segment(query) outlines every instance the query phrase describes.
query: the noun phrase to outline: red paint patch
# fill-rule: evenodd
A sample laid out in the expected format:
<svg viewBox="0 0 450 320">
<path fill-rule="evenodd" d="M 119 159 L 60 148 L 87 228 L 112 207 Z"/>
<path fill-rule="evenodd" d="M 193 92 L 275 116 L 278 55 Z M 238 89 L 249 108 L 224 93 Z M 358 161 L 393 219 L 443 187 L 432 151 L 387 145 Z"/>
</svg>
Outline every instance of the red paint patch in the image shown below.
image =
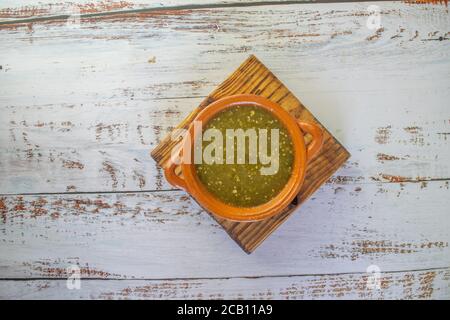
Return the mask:
<svg viewBox="0 0 450 320">
<path fill-rule="evenodd" d="M 439 5 L 443 5 L 448 6 L 448 0 L 406 0 L 406 1 L 404 0 L 404 3 L 411 4 L 428 4 Z"/>
<path fill-rule="evenodd" d="M 46 200 L 43 198 L 38 198 L 38 200 L 34 201 L 31 202 L 31 211 L 32 213 L 31 217 L 33 217 L 33 218 L 46 215 L 48 211 L 43 207 L 47 204 L 47 200 Z"/>
<path fill-rule="evenodd" d="M 371 41 L 379 39 L 384 31 L 384 28 L 382 27 L 376 30 L 375 34 L 366 38 L 367 41 Z"/>
<path fill-rule="evenodd" d="M 0 213 L 2 220 L 3 223 L 6 223 L 7 219 L 7 208 L 4 201 L 5 199 L 6 198 L 1 198 L 0 201 Z"/>
<path fill-rule="evenodd" d="M 123 9 L 129 9 L 133 8 L 133 2 L 119 1 L 103 0 L 102 2 L 98 3 L 89 3 L 77 4 L 77 6 L 80 10 L 81 15 L 82 14 L 93 13 L 105 12 L 116 11 Z"/>
<path fill-rule="evenodd" d="M 110 162 L 106 161 L 102 162 L 103 168 L 102 170 L 107 172 L 110 176 L 112 181 L 112 188 L 115 189 L 116 189 L 118 185 L 118 181 L 117 177 L 116 170 L 112 165 Z"/>
<path fill-rule="evenodd" d="M 371 177 L 372 181 L 385 182 L 399 183 L 408 182 L 417 182 L 429 180 L 428 178 L 424 177 L 418 177 L 420 176 L 414 177 L 416 178 L 402 176 L 385 174 L 379 174 L 379 176 L 377 177 Z"/>
</svg>

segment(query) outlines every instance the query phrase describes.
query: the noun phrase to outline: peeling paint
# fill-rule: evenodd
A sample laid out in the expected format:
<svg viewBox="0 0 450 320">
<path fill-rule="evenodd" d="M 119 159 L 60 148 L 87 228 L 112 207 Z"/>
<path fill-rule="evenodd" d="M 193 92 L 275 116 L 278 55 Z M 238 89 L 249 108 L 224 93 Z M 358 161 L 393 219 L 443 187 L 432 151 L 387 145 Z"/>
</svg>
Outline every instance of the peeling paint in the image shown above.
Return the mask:
<svg viewBox="0 0 450 320">
<path fill-rule="evenodd" d="M 338 175 L 330 178 L 326 183 L 333 184 L 347 184 L 360 182 L 364 180 L 364 177 L 362 176 L 348 176 Z"/>
<path fill-rule="evenodd" d="M 274 280 L 268 276 L 254 279 L 230 279 L 193 280 L 187 279 L 154 281 L 139 285 L 128 284 L 121 289 L 103 291 L 94 298 L 107 299 L 264 299 L 268 300 L 275 299 L 343 299 L 349 298 L 366 299 L 389 299 L 401 297 L 405 299 L 431 299 L 434 295 L 434 287 L 438 277 L 442 279 L 444 271 L 428 271 L 385 273 L 380 274 L 380 290 L 374 290 L 368 285 L 369 279 L 368 274 L 328 275 L 323 275 L 303 277 L 277 277 L 276 286 L 268 286 L 267 282 Z M 399 291 L 404 293 L 399 296 L 394 293 Z M 219 288 L 229 288 L 224 291 Z"/>
<path fill-rule="evenodd" d="M 143 189 L 145 187 L 146 183 L 146 181 L 144 175 L 140 173 L 136 170 L 134 170 L 133 173 L 133 180 L 138 182 L 138 185 L 140 189 Z"/>
<path fill-rule="evenodd" d="M 391 125 L 387 126 L 378 128 L 376 133 L 375 140 L 378 144 L 386 144 L 390 141 L 391 131 Z"/>
<path fill-rule="evenodd" d="M 376 30 L 375 34 L 372 35 L 366 38 L 367 41 L 371 41 L 379 39 L 384 31 L 384 28 L 382 27 Z"/>
<path fill-rule="evenodd" d="M 5 198 L 0 198 L 0 214 L 3 223 L 6 223 L 7 219 L 7 212 L 8 210 L 4 201 L 5 201 Z"/>
<path fill-rule="evenodd" d="M 50 259 L 34 261 L 29 263 L 24 263 L 24 266 L 28 267 L 37 272 L 43 277 L 56 278 L 60 278 L 67 279 L 70 275 L 67 270 L 68 266 L 78 265 L 80 272 L 80 278 L 102 278 L 106 279 L 112 277 L 117 278 L 122 276 L 105 271 L 94 268 L 89 266 L 88 264 L 82 265 L 79 263 L 79 259 L 56 260 L 52 260 Z"/>
<path fill-rule="evenodd" d="M 390 161 L 396 160 L 400 160 L 400 158 L 396 156 L 384 154 L 385 153 L 378 153 L 377 155 L 377 159 L 379 162 Z"/>
<path fill-rule="evenodd" d="M 448 248 L 448 242 L 444 241 L 431 241 L 419 243 L 407 242 L 402 242 L 398 243 L 390 240 L 354 240 L 351 242 L 344 242 L 340 245 L 331 244 L 323 247 L 318 251 L 322 258 L 346 258 L 354 261 L 368 255 L 373 256 L 380 257 L 384 255 L 396 254 L 413 254 L 425 250 L 442 250 Z"/>
<path fill-rule="evenodd" d="M 71 169 L 80 169 L 80 170 L 84 169 L 84 164 L 80 163 L 79 161 L 65 160 L 63 158 L 62 163 L 63 161 L 63 167 Z"/>
<path fill-rule="evenodd" d="M 112 182 L 112 188 L 115 189 L 117 188 L 118 184 L 118 182 L 116 170 L 112 164 L 112 163 L 108 161 L 104 161 L 102 164 L 103 168 L 100 170 L 105 171 L 110 175 Z"/>
<path fill-rule="evenodd" d="M 398 183 L 407 182 L 418 182 L 426 180 L 430 180 L 429 179 L 428 177 L 420 177 L 418 176 L 414 178 L 412 177 L 407 177 L 403 176 L 386 174 L 382 174 L 380 173 L 379 175 L 375 177 L 371 177 L 372 182 L 373 181 L 384 182 Z"/>
</svg>

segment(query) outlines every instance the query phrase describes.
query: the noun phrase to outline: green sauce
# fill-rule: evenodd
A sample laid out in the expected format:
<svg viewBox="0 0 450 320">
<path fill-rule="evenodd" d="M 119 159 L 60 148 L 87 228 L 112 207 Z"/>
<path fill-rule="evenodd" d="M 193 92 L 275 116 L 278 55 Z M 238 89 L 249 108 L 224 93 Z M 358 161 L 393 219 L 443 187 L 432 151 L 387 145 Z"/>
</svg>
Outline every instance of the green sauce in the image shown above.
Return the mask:
<svg viewBox="0 0 450 320">
<path fill-rule="evenodd" d="M 294 159 L 294 155 L 292 143 L 289 133 L 282 123 L 268 111 L 260 107 L 247 105 L 231 107 L 219 113 L 203 126 L 203 133 L 209 129 L 217 129 L 223 134 L 223 143 L 222 158 L 222 164 L 216 162 L 210 163 L 195 164 L 195 169 L 198 177 L 207 190 L 224 203 L 234 206 L 243 207 L 250 207 L 264 204 L 276 196 L 283 188 L 290 178 Z M 254 129 L 257 135 L 259 151 L 261 146 L 259 140 L 260 136 L 267 137 L 267 152 L 269 156 L 277 153 L 271 150 L 272 137 L 276 141 L 276 136 L 271 136 L 271 129 L 278 129 L 278 145 L 277 168 L 276 173 L 266 175 L 262 174 L 261 169 L 270 167 L 267 161 L 263 162 L 259 156 L 251 164 L 250 157 L 255 152 L 249 153 L 250 137 L 245 138 L 245 162 L 240 164 L 235 160 L 232 165 L 226 163 L 227 152 L 226 143 L 227 129 Z M 238 159 L 238 139 L 234 139 L 234 159 Z M 201 144 L 203 151 L 212 142 L 203 140 Z M 267 134 L 263 135 L 259 129 L 267 129 Z"/>
</svg>

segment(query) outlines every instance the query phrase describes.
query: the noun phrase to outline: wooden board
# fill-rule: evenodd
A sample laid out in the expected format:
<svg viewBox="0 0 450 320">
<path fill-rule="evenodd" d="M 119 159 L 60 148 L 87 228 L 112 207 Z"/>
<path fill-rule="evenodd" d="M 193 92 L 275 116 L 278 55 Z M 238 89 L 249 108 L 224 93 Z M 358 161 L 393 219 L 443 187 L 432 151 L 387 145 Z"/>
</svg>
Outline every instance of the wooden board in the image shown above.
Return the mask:
<svg viewBox="0 0 450 320">
<path fill-rule="evenodd" d="M 246 253 L 251 253 L 308 198 L 324 183 L 330 178 L 339 167 L 343 165 L 350 155 L 346 149 L 325 129 L 293 94 L 266 66 L 253 55 L 243 62 L 236 71 L 232 74 L 221 84 L 196 108 L 189 115 L 186 119 L 179 124 L 175 130 L 181 128 L 186 129 L 199 112 L 205 107 L 223 97 L 238 94 L 255 94 L 266 98 L 280 105 L 297 119 L 312 122 L 320 125 L 324 131 L 324 142 L 321 152 L 309 163 L 304 182 L 299 194 L 288 207 L 279 214 L 271 218 L 255 222 L 235 222 L 212 215 L 227 232 L 241 247 Z M 165 167 L 173 149 L 179 141 L 174 134 L 170 133 L 150 154 L 161 167 Z"/>
</svg>

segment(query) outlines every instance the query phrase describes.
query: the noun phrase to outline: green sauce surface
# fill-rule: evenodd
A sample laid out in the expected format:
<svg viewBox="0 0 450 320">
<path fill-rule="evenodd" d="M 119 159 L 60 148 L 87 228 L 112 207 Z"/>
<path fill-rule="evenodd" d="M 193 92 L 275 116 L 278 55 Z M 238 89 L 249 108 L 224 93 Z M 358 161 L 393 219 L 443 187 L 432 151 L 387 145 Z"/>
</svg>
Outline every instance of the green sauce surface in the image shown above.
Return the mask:
<svg viewBox="0 0 450 320">
<path fill-rule="evenodd" d="M 263 108 L 250 105 L 229 107 L 216 115 L 203 126 L 203 132 L 209 129 L 219 129 L 223 136 L 223 164 L 209 163 L 195 164 L 195 170 L 201 182 L 211 194 L 223 202 L 230 205 L 240 207 L 251 207 L 263 204 L 275 197 L 283 188 L 290 178 L 294 159 L 293 145 L 289 133 L 279 119 Z M 263 167 L 270 167 L 270 164 L 262 163 L 258 155 L 256 163 L 250 163 L 249 146 L 249 139 L 245 138 L 245 164 L 238 164 L 236 160 L 233 164 L 226 164 L 226 129 L 255 129 L 258 139 L 260 135 L 259 129 L 267 129 L 267 154 L 271 156 L 271 129 L 279 129 L 278 152 L 278 169 L 275 174 L 263 175 L 260 170 Z M 237 159 L 237 139 L 234 139 L 234 146 L 235 160 Z M 203 141 L 201 145 L 203 151 L 212 141 Z M 258 151 L 260 144 L 258 142 Z"/>
</svg>

